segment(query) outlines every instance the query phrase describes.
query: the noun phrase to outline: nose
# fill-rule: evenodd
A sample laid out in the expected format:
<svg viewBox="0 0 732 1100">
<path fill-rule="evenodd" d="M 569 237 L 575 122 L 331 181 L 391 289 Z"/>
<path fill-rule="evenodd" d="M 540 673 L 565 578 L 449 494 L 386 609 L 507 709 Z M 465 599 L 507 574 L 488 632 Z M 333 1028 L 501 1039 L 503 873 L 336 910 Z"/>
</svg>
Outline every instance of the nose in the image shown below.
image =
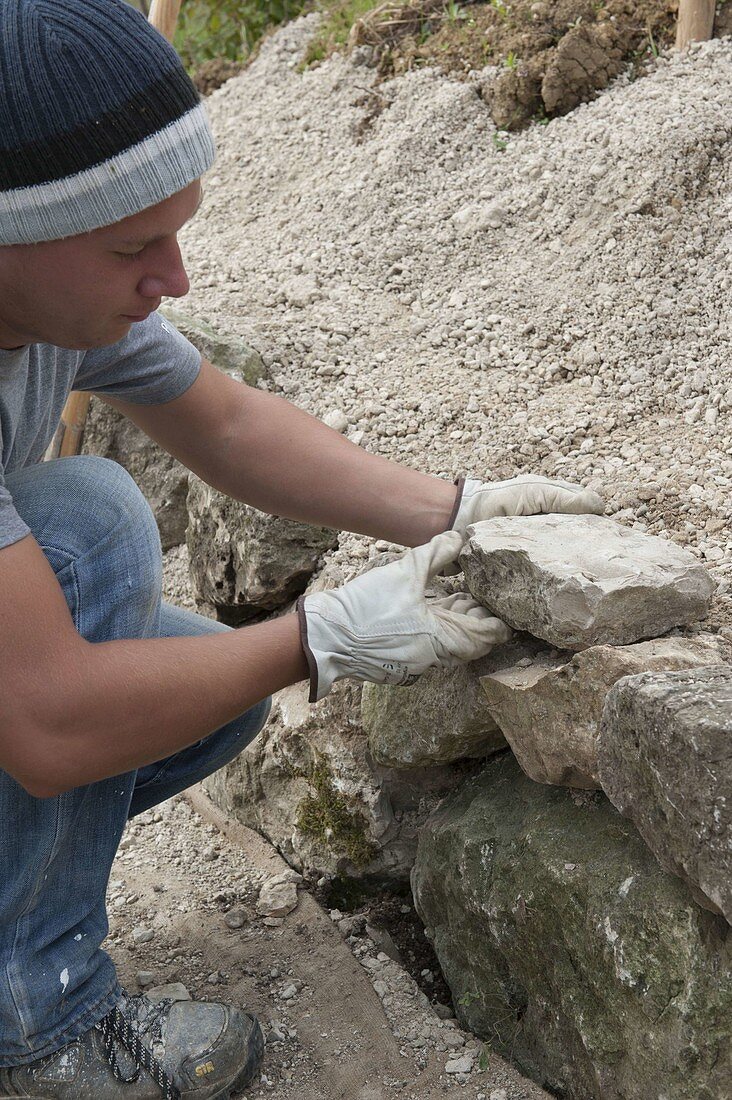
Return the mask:
<svg viewBox="0 0 732 1100">
<path fill-rule="evenodd" d="M 150 263 L 151 271 L 143 276 L 138 285 L 138 292 L 142 297 L 153 299 L 164 297 L 183 297 L 189 292 L 190 284 L 177 240 L 174 238 L 157 243 Z"/>
</svg>

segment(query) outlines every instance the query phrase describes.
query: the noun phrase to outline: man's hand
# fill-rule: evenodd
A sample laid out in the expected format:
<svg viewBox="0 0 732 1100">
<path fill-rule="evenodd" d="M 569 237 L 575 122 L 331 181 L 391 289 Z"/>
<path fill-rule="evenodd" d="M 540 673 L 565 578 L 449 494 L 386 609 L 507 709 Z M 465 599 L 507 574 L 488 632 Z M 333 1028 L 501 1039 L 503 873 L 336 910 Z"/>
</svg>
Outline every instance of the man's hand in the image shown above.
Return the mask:
<svg viewBox="0 0 732 1100">
<path fill-rule="evenodd" d="M 311 669 L 311 703 L 325 696 L 335 681 L 346 677 L 385 684 L 410 684 L 430 667 L 450 667 L 484 656 L 494 645 L 509 641 L 512 631 L 468 594 L 460 593 L 440 599 L 427 599 L 424 593 L 429 581 L 458 556 L 464 540 L 456 531 L 447 531 L 383 567 L 370 570 L 335 591 L 302 596 L 298 602 L 302 643 Z"/>
<path fill-rule="evenodd" d="M 470 479 L 465 481 L 457 512 L 451 528 L 465 537 L 467 527 L 471 524 L 499 517 L 512 516 L 524 516 L 547 513 L 603 514 L 605 505 L 601 498 L 593 491 L 567 482 L 548 479 L 538 475 L 521 475 L 513 479 L 493 483 Z"/>
</svg>

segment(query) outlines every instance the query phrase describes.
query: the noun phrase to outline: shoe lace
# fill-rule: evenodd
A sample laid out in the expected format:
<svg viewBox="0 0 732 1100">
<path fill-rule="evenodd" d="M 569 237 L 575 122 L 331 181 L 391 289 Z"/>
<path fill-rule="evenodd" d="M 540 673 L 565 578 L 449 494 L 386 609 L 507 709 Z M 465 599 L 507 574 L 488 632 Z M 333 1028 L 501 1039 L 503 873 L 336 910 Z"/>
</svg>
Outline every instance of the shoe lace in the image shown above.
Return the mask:
<svg viewBox="0 0 732 1100">
<path fill-rule="evenodd" d="M 157 1084 L 165 1100 L 180 1100 L 180 1093 L 169 1076 L 143 1040 L 149 1036 L 151 1045 L 162 1040 L 162 1023 L 173 1000 L 167 999 L 144 1003 L 144 1016 L 140 1011 L 143 1007 L 143 998 L 139 996 L 126 998 L 122 1007 L 116 1006 L 102 1019 L 95 1026 L 102 1036 L 107 1060 L 116 1079 L 126 1083 L 134 1083 L 138 1078 L 143 1068 Z M 116 1044 L 123 1046 L 133 1059 L 136 1069 L 130 1076 L 121 1071 L 117 1058 Z"/>
</svg>

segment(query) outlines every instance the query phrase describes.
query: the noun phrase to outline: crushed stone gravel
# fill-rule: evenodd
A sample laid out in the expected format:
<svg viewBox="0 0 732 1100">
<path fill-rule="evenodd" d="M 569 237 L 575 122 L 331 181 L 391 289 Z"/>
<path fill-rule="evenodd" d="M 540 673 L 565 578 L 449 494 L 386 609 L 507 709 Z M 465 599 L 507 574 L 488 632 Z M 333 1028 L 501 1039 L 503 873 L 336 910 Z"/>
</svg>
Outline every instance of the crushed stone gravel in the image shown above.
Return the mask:
<svg viewBox="0 0 732 1100">
<path fill-rule="evenodd" d="M 301 54 L 320 17 L 314 13 L 269 37 L 252 64 L 206 100 L 219 148 L 201 212 L 180 234 L 192 284 L 186 308 L 252 341 L 271 371 L 267 387 L 337 426 L 362 447 L 449 479 L 463 472 L 500 479 L 526 470 L 583 481 L 602 492 L 618 520 L 689 547 L 710 569 L 720 587 L 707 628 L 732 629 L 732 374 L 728 304 L 732 275 L 732 39 L 724 38 L 659 58 L 654 71 L 638 82 L 621 77 L 601 96 L 568 116 L 500 140 L 477 90 L 482 73 L 460 83 L 432 69 L 418 69 L 374 88 L 374 71 L 355 58 L 333 57 L 316 69 L 299 72 Z M 374 551 L 371 541 L 345 534 L 333 556 L 348 570 Z M 379 111 L 363 132 L 364 90 L 379 96 Z"/>
</svg>

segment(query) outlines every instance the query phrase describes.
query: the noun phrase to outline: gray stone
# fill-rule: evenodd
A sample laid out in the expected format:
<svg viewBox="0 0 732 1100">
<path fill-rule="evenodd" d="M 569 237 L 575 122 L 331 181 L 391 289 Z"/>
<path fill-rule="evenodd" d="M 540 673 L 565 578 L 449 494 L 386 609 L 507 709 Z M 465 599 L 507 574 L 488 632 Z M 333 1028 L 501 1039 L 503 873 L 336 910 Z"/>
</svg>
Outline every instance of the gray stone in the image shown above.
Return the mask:
<svg viewBox="0 0 732 1100">
<path fill-rule="evenodd" d="M 121 464 L 132 476 L 149 502 L 157 522 L 164 552 L 185 541 L 188 518 L 186 504 L 189 470 L 155 443 L 139 428 L 116 410 L 96 397 L 92 397 L 84 429 L 81 452 L 108 458 Z M 163 307 L 159 310 L 210 362 L 238 381 L 253 385 L 266 374 L 260 355 L 242 340 L 230 334 L 217 332 L 199 319 L 174 309 Z"/>
<path fill-rule="evenodd" d="M 279 608 L 304 590 L 323 552 L 337 544 L 337 533 L 331 529 L 313 526 L 262 513 L 219 492 L 191 473 L 187 503 L 189 520 L 186 538 L 190 557 L 191 578 L 197 603 L 220 620 L 230 625 L 236 625 L 254 616 Z"/>
<path fill-rule="evenodd" d="M 443 801 L 422 830 L 412 881 L 416 905 L 451 989 L 461 1025 L 516 1061 L 522 1070 L 553 1093 L 571 1100 L 718 1100 L 729 1094 L 732 1060 L 729 1038 L 732 1013 L 732 939 L 725 921 L 698 907 L 683 882 L 662 869 L 629 822 L 620 816 L 602 794 L 536 784 L 524 776 L 508 752 L 490 761 L 481 773 Z"/>
<path fill-rule="evenodd" d="M 216 330 L 199 318 L 168 306 L 162 306 L 158 312 L 172 322 L 181 334 L 187 338 L 208 361 L 232 377 L 251 386 L 266 376 L 266 370 L 260 354 L 242 339 L 234 334 Z"/>
<path fill-rule="evenodd" d="M 732 925 L 732 665 L 663 673 L 648 673 L 623 679 L 608 694 L 599 737 L 599 775 L 604 788 L 617 810 L 631 819 L 663 866 L 686 880 L 700 904 L 723 914 Z"/>
<path fill-rule="evenodd" d="M 298 902 L 297 887 L 295 883 L 270 880 L 264 883 L 260 890 L 256 905 L 257 912 L 262 916 L 271 917 L 284 917 L 296 908 Z"/>
<path fill-rule="evenodd" d="M 242 909 L 232 909 L 224 915 L 224 922 L 230 929 L 235 930 L 241 929 L 248 921 L 247 915 Z"/>
<path fill-rule="evenodd" d="M 469 763 L 398 770 L 385 768 L 373 762 L 360 720 L 361 684 L 346 680 L 336 684 L 332 692 L 318 704 L 308 704 L 308 684 L 300 683 L 275 694 L 271 716 L 264 730 L 237 758 L 203 782 L 211 798 L 229 814 L 263 834 L 282 852 L 288 862 L 309 876 L 336 876 L 404 881 L 413 863 L 420 827 L 440 798 L 476 768 Z"/>
<path fill-rule="evenodd" d="M 595 645 L 623 645 L 664 634 L 671 629 L 704 617 L 716 586 L 708 571 L 689 552 L 668 541 L 624 527 L 608 518 L 592 515 L 549 515 L 499 518 L 468 527 L 469 539 L 459 559 L 472 595 L 513 628 L 526 631 L 558 647 L 576 651 Z"/>
<path fill-rule="evenodd" d="M 191 996 L 186 987 L 181 982 L 174 982 L 155 987 L 147 990 L 145 995 L 148 1000 L 155 1002 L 165 999 L 169 999 L 175 1001 L 190 1000 Z"/>
<path fill-rule="evenodd" d="M 142 430 L 115 409 L 92 396 L 85 425 L 81 453 L 95 455 L 116 461 L 130 473 L 149 503 L 156 519 L 164 552 L 184 541 L 188 519 L 186 505 L 189 471 L 148 437 Z"/>
<path fill-rule="evenodd" d="M 529 667 L 514 667 L 482 676 L 481 682 L 489 710 L 503 732 L 524 771 L 535 781 L 584 788 L 601 788 L 597 760 L 599 727 L 606 695 L 612 685 L 622 677 L 646 671 L 684 668 L 723 662 L 725 653 L 713 635 L 692 638 L 668 637 L 620 647 L 596 646 L 571 656 L 565 652 L 553 658 L 540 654 Z"/>
<path fill-rule="evenodd" d="M 365 684 L 362 696 L 362 721 L 369 738 L 369 748 L 376 762 L 393 767 L 415 767 L 447 763 L 465 758 L 482 758 L 506 747 L 506 740 L 491 713 L 480 683 L 482 677 L 500 668 L 511 666 L 530 653 L 532 658 L 547 648 L 527 637 L 494 649 L 486 658 L 448 670 L 434 669 L 428 671 L 411 687 L 399 687 Z"/>
</svg>

